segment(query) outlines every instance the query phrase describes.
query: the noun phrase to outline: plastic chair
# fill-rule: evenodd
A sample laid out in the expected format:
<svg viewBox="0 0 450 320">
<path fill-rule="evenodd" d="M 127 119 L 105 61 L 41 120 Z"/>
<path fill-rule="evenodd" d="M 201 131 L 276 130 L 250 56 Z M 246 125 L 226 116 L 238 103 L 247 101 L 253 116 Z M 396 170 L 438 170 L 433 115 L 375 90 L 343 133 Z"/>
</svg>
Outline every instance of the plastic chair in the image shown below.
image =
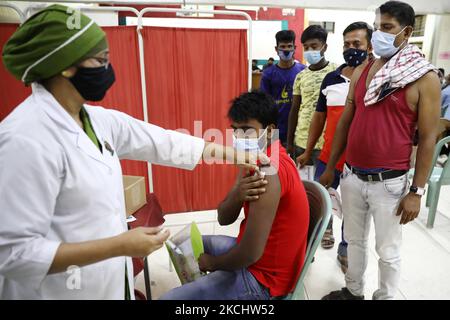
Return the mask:
<svg viewBox="0 0 450 320">
<path fill-rule="evenodd" d="M 327 190 L 320 184 L 314 181 L 303 181 L 306 191 L 309 203 L 310 211 L 310 219 L 308 231 L 308 243 L 305 257 L 305 261 L 295 288 L 293 292 L 284 299 L 287 300 L 305 300 L 304 281 L 305 278 L 310 265 L 314 257 L 316 251 L 319 246 L 332 214 L 332 206 L 331 199 Z"/>
<path fill-rule="evenodd" d="M 440 190 L 442 185 L 450 185 L 450 160 L 447 160 L 443 168 L 435 167 L 439 154 L 442 148 L 445 144 L 450 142 L 450 137 L 445 137 L 439 141 L 436 145 L 433 158 L 433 169 L 428 179 L 428 186 L 426 202 L 426 206 L 429 207 L 427 223 L 427 228 L 433 228 L 440 194 Z"/>
<path fill-rule="evenodd" d="M 450 142 L 450 135 L 438 141 L 435 147 L 432 163 L 433 165 L 433 169 L 430 173 L 428 177 L 428 187 L 426 201 L 426 207 L 430 208 L 428 211 L 427 228 L 433 228 L 436 214 L 437 206 L 439 198 L 441 186 L 444 185 L 450 185 L 450 160 L 447 161 L 443 168 L 439 167 L 436 167 L 437 160 L 439 156 L 440 152 L 442 148 L 445 144 Z M 408 176 L 411 180 L 414 176 L 415 170 L 411 169 L 408 174 Z"/>
</svg>

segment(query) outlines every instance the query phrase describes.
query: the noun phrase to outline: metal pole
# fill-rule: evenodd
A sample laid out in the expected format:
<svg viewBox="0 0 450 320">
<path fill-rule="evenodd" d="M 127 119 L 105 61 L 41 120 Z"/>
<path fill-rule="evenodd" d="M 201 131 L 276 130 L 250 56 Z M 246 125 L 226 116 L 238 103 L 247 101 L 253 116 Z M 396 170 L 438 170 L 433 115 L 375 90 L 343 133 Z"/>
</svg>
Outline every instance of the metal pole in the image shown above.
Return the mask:
<svg viewBox="0 0 450 320">
<path fill-rule="evenodd" d="M 139 15 L 139 11 L 136 9 L 132 7 L 85 7 L 82 6 L 78 7 L 74 7 L 72 8 L 78 9 L 82 11 L 102 11 L 109 12 L 107 11 L 122 12 L 132 12 L 137 16 Z M 35 9 L 42 9 L 48 6 L 42 3 L 38 4 L 27 7 L 25 11 L 25 16 L 28 16 L 30 10 Z M 46 2 L 44 1 L 39 1 L 42 2 Z"/>
<path fill-rule="evenodd" d="M 141 13 L 139 13 L 138 16 L 138 26 L 137 24 L 138 42 L 139 57 L 140 73 L 141 83 L 142 99 L 143 111 L 144 121 L 148 123 L 149 121 L 148 112 L 147 95 L 146 86 L 145 65 L 144 50 L 144 46 L 143 39 L 141 31 L 143 27 L 139 22 L 140 22 L 139 18 Z M 148 182 L 149 192 L 152 193 L 154 192 L 153 182 L 152 167 L 151 163 L 147 162 L 148 178 Z"/>
</svg>

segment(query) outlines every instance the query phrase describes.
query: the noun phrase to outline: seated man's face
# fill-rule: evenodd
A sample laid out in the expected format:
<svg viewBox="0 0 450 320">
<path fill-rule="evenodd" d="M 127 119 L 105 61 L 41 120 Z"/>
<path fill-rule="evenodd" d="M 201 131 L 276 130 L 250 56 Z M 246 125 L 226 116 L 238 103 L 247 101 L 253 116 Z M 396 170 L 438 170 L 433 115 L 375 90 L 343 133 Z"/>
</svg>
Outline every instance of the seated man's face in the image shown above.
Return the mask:
<svg viewBox="0 0 450 320">
<path fill-rule="evenodd" d="M 248 121 L 240 123 L 236 122 L 232 122 L 231 126 L 234 131 L 234 137 L 238 139 L 258 139 L 258 142 L 260 150 L 265 151 L 267 147 L 271 144 L 272 139 L 276 139 L 275 134 L 277 133 L 275 124 L 272 124 L 264 128 L 260 122 L 254 119 Z"/>
<path fill-rule="evenodd" d="M 234 122 L 232 122 L 231 126 L 234 131 L 235 138 L 242 139 L 240 138 L 256 139 L 260 137 L 263 133 L 265 129 L 266 128 L 263 128 L 261 123 L 256 120 L 252 119 L 245 122 L 240 123 Z"/>
</svg>

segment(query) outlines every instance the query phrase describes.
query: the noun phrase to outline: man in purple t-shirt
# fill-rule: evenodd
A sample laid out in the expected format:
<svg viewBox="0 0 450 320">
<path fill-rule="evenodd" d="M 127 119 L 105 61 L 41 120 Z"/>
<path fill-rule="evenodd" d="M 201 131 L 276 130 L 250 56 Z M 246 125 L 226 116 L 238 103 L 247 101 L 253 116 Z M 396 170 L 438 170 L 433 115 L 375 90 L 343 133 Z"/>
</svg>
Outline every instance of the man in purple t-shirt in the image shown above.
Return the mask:
<svg viewBox="0 0 450 320">
<path fill-rule="evenodd" d="M 261 81 L 260 90 L 270 95 L 274 98 L 278 111 L 278 122 L 277 126 L 279 130 L 279 138 L 282 144 L 286 145 L 289 114 L 292 102 L 292 97 L 293 85 L 297 74 L 302 71 L 306 67 L 302 64 L 294 61 L 295 43 L 295 33 L 291 30 L 283 30 L 276 33 L 276 44 L 275 49 L 280 59 L 278 63 L 264 70 Z"/>
</svg>

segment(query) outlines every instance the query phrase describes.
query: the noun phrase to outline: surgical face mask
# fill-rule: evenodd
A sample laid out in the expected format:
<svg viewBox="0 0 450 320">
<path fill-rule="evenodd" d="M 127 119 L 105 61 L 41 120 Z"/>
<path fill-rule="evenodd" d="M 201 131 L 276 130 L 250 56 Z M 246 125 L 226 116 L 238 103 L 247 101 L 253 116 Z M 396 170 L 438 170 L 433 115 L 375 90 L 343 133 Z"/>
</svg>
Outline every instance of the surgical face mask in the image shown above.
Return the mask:
<svg viewBox="0 0 450 320">
<path fill-rule="evenodd" d="M 398 52 L 400 47 L 406 40 L 401 43 L 399 47 L 395 47 L 394 43 L 397 36 L 404 31 L 405 27 L 398 33 L 394 35 L 389 33 L 383 32 L 379 30 L 373 32 L 371 41 L 375 54 L 383 58 L 390 58 Z"/>
<path fill-rule="evenodd" d="M 76 74 L 71 78 L 69 78 L 70 81 L 74 86 L 83 98 L 89 101 L 99 101 L 103 99 L 108 89 L 112 86 L 115 81 L 115 76 L 114 71 L 110 63 L 109 65 L 93 68 L 78 67 Z"/>
<path fill-rule="evenodd" d="M 278 50 L 278 55 L 280 58 L 280 59 L 284 61 L 288 61 L 292 59 L 295 51 L 283 50 Z"/>
<path fill-rule="evenodd" d="M 266 137 L 267 127 L 262 134 L 257 138 L 236 138 L 234 134 L 233 137 L 233 146 L 236 150 L 243 151 L 254 152 L 261 151 L 264 149 L 267 140 Z"/>
<path fill-rule="evenodd" d="M 368 54 L 366 50 L 357 49 L 351 48 L 349 48 L 343 52 L 344 60 L 345 60 L 347 65 L 351 67 L 356 67 L 362 64 L 367 57 Z"/>
<path fill-rule="evenodd" d="M 306 51 L 304 52 L 304 56 L 307 61 L 310 65 L 312 65 L 316 64 L 321 61 L 323 57 L 320 50 L 315 50 L 313 51 Z"/>
</svg>

